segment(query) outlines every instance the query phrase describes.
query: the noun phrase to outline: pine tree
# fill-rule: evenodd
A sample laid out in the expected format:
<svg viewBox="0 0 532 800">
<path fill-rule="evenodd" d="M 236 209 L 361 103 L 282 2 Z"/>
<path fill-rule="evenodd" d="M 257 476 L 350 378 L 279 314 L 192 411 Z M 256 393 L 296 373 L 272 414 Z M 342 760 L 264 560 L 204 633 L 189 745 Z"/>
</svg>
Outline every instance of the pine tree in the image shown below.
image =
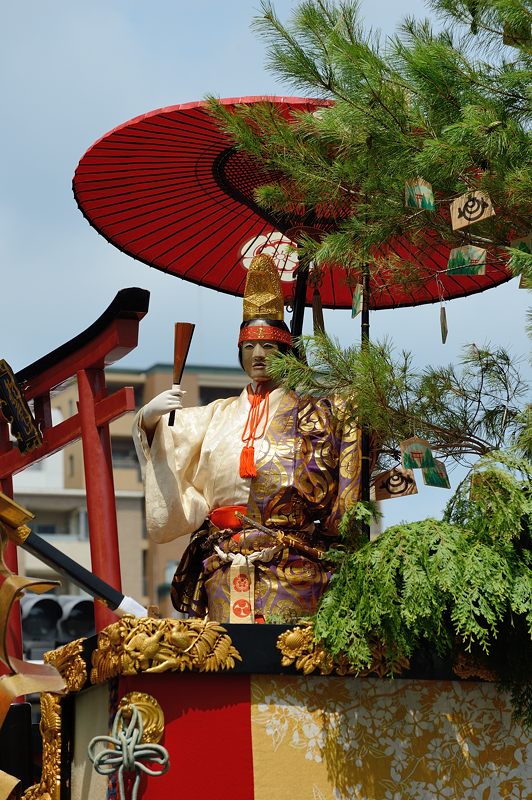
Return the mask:
<svg viewBox="0 0 532 800">
<path fill-rule="evenodd" d="M 413 367 L 411 354 L 404 352 L 396 357 L 390 343 L 371 343 L 363 347 L 352 346 L 344 349 L 325 335 L 321 334 L 301 339 L 306 358 L 303 362 L 295 353 L 273 360 L 268 369 L 277 381 L 300 392 L 316 395 L 337 395 L 343 398 L 348 410 L 371 431 L 379 452 L 376 469 L 387 469 L 398 464 L 400 457 L 400 442 L 415 435 L 427 440 L 441 456 L 467 467 L 473 459 L 524 441 L 531 422 L 523 407 L 528 388 L 511 356 L 502 348 L 490 349 L 469 345 L 465 350 L 460 365 L 417 370 Z M 524 453 L 524 445 L 519 445 L 519 451 Z"/>
<path fill-rule="evenodd" d="M 528 232 L 532 182 L 529 152 L 529 88 L 531 69 L 530 11 L 522 0 L 433 0 L 431 6 L 441 16 L 442 27 L 435 30 L 429 21 L 405 20 L 396 35 L 385 39 L 363 29 L 355 1 L 306 0 L 297 6 L 289 23 L 283 26 L 270 3 L 265 1 L 254 26 L 268 47 L 268 64 L 274 73 L 297 91 L 333 103 L 314 113 L 296 114 L 288 122 L 269 104 L 244 107 L 234 115 L 212 101 L 210 107 L 238 146 L 259 159 L 279 179 L 256 190 L 257 202 L 279 215 L 289 214 L 312 220 L 314 214 L 335 219 L 334 229 L 319 242 L 306 239 L 301 250 L 318 270 L 330 262 L 358 272 L 367 263 L 373 273 L 393 271 L 395 280 L 423 280 L 423 271 L 395 257 L 373 256 L 376 247 L 401 234 L 425 246 L 427 229 L 440 240 L 491 248 L 492 257 L 506 262 L 509 242 Z M 497 215 L 457 232 L 450 229 L 449 202 L 463 194 L 478 190 L 491 197 Z M 436 211 L 404 206 L 404 184 L 420 175 L 434 187 Z M 512 250 L 517 271 L 530 270 L 531 255 Z"/>
<path fill-rule="evenodd" d="M 306 237 L 301 244 L 302 261 L 318 272 L 334 262 L 358 276 L 364 266 L 374 275 L 382 270 L 410 286 L 424 279 L 423 269 L 395 258 L 374 257 L 375 248 L 400 234 L 426 246 L 428 229 L 441 240 L 484 248 L 532 284 L 532 255 L 525 249 L 509 248 L 511 240 L 528 235 L 532 182 L 529 151 L 529 89 L 532 61 L 531 12 L 522 0 L 431 0 L 440 25 L 408 18 L 389 39 L 364 30 L 355 1 L 303 0 L 285 26 L 267 1 L 254 25 L 267 46 L 269 67 L 295 91 L 324 100 L 319 112 L 297 114 L 286 122 L 270 104 L 243 107 L 233 114 L 211 100 L 210 109 L 240 148 L 259 160 L 276 179 L 256 190 L 256 202 L 278 214 L 310 221 L 317 215 L 335 220 L 319 242 Z M 307 362 L 289 354 L 269 365 L 273 376 L 301 392 L 340 394 L 380 447 L 378 470 L 399 463 L 399 441 L 415 434 L 429 440 L 439 455 L 469 464 L 479 458 L 451 501 L 444 518 L 394 526 L 369 544 L 359 532 L 373 512 L 372 504 L 356 506 L 342 521 L 342 548 L 331 554 L 336 571 L 314 622 L 315 634 L 334 655 L 345 656 L 361 671 L 371 665 L 377 644 L 390 672 L 426 643 L 464 665 L 464 653 L 470 676 L 492 673 L 511 691 L 518 716 L 532 724 L 532 687 L 528 673 L 532 640 L 531 480 L 532 434 L 530 408 L 522 403 L 526 390 L 509 353 L 469 346 L 461 366 L 414 371 L 409 354 L 395 357 L 388 343 L 343 349 L 323 335 L 302 340 Z M 490 197 L 497 214 L 462 231 L 452 231 L 448 204 L 459 195 L 478 190 Z M 433 185 L 435 211 L 428 202 L 405 205 L 405 185 L 419 177 Z"/>
</svg>

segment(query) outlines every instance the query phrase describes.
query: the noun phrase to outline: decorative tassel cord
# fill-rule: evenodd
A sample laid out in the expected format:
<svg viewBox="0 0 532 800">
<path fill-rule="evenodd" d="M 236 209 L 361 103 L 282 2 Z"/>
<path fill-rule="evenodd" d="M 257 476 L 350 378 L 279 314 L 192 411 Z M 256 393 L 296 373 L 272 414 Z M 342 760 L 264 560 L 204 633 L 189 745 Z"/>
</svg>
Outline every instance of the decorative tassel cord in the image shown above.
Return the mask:
<svg viewBox="0 0 532 800">
<path fill-rule="evenodd" d="M 252 478 L 257 476 L 255 461 L 254 442 L 263 437 L 267 426 L 269 415 L 269 391 L 262 393 L 260 383 L 256 391 L 251 393 L 250 407 L 242 436 L 241 438 L 244 446 L 241 452 L 240 463 L 240 476 L 243 478 Z M 262 431 L 258 430 L 262 423 Z"/>
<path fill-rule="evenodd" d="M 167 772 L 170 766 L 168 751 L 161 745 L 150 743 L 141 743 L 143 732 L 143 724 L 141 715 L 136 705 L 130 704 L 131 718 L 128 724 L 123 716 L 123 710 L 119 709 L 115 717 L 112 728 L 111 736 L 98 736 L 93 738 L 88 746 L 88 756 L 97 772 L 102 775 L 111 775 L 117 771 L 121 799 L 126 800 L 124 781 L 124 772 L 130 775 L 135 774 L 134 782 L 131 791 L 130 800 L 137 800 L 138 789 L 142 772 L 152 776 L 158 776 Z M 161 769 L 151 769 L 142 763 L 143 759 L 161 765 Z M 96 754 L 95 750 L 98 743 L 107 743 L 112 746 L 102 750 Z"/>
</svg>

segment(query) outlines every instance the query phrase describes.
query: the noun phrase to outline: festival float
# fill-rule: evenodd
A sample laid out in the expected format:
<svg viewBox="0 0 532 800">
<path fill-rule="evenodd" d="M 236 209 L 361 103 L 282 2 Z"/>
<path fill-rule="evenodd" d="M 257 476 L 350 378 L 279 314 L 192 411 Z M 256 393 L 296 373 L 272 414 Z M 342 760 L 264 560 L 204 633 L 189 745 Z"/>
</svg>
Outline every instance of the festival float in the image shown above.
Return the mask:
<svg viewBox="0 0 532 800">
<path fill-rule="evenodd" d="M 184 607 L 197 613 L 164 619 L 122 594 L 108 428 L 110 421 L 135 408 L 132 389 L 107 395 L 104 369 L 137 346 L 140 322 L 148 310 L 148 292 L 125 288 L 92 327 L 15 375 L 3 361 L 0 442 L 1 519 L 6 543 L 0 604 L 4 633 L 0 654 L 10 673 L 0 681 L 3 717 L 12 699 L 41 690 L 42 773 L 39 782 L 28 787 L 26 774 L 0 776 L 0 800 L 20 795 L 27 800 L 94 800 L 187 797 L 226 800 L 338 800 L 346 798 L 471 797 L 510 796 L 508 786 L 525 787 L 526 770 L 522 757 L 528 738 L 513 717 L 508 695 L 497 691 L 490 672 L 467 658 L 452 663 L 427 650 L 390 667 L 379 641 L 373 642 L 371 666 L 356 670 L 345 657 L 333 657 L 314 636 L 311 615 L 328 580 L 326 535 L 348 505 L 370 497 L 370 440 L 349 422 L 339 434 L 337 421 L 319 426 L 333 407 L 315 399 L 303 410 L 300 401 L 269 394 L 270 418 L 234 417 L 247 432 L 238 449 L 257 448 L 240 460 L 240 475 L 250 496 L 210 519 L 172 587 Z M 304 307 L 351 308 L 357 287 L 335 266 L 317 284 L 297 260 L 297 241 L 301 234 L 318 236 L 337 222 L 329 216 L 276 218 L 256 206 L 253 190 L 269 177 L 220 129 L 202 102 L 146 113 L 103 136 L 82 158 L 74 177 L 74 193 L 80 209 L 96 230 L 129 255 L 184 279 L 244 297 L 244 321 L 238 343 L 289 342 L 301 332 Z M 12 475 L 78 438 L 83 442 L 92 565 L 90 573 L 44 542 L 27 526 L 32 514 L 12 500 Z M 21 591 L 50 588 L 16 576 L 16 546 L 26 547 L 95 597 L 97 634 L 46 654 L 42 666 L 21 661 L 16 611 L 7 617 Z M 388 242 L 386 253 L 421 262 L 425 279 L 412 291 L 382 276 L 373 284 L 369 273 L 360 277 L 363 331 L 368 335 L 368 310 L 438 301 L 481 291 L 511 278 L 501 253 L 487 253 L 482 270 L 448 271 L 450 244 L 432 240 L 422 243 L 399 237 Z M 165 493 L 150 499 L 162 484 L 146 458 L 145 470 L 152 476 L 147 523 L 165 532 L 175 513 L 185 515 L 193 533 L 199 520 L 181 504 L 161 521 L 161 507 L 168 508 Z M 50 414 L 50 394 L 60 383 L 75 376 L 79 394 L 79 414 L 54 426 Z M 174 427 L 157 405 L 154 442 L 145 441 L 150 431 L 138 432 L 139 448 L 164 450 L 185 412 L 174 389 Z M 284 115 L 320 109 L 319 102 L 300 98 L 232 98 L 224 106 L 272 102 Z M 176 326 L 176 385 L 183 368 L 191 332 Z M 405 448 L 405 467 L 420 468 L 419 444 Z M 212 437 L 231 439 L 233 416 Z M 426 186 L 412 187 L 413 203 L 426 201 Z M 291 331 L 283 322 L 283 306 L 292 306 Z M 186 582 L 200 555 L 193 588 Z M 207 608 L 197 598 L 199 574 Z M 264 396 L 249 406 L 264 410 Z M 182 488 L 188 498 L 194 479 Z M 201 420 L 187 416 L 199 429 Z M 303 442 L 295 456 L 294 441 Z"/>
</svg>

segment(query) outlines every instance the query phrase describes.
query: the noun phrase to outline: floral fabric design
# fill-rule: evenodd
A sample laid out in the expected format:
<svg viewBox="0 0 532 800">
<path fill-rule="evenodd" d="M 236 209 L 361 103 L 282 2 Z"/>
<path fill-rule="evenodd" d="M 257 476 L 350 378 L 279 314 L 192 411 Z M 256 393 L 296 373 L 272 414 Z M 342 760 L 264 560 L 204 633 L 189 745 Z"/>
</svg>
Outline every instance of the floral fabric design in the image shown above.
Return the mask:
<svg viewBox="0 0 532 800">
<path fill-rule="evenodd" d="M 531 763 L 531 742 L 519 725 L 513 723 L 509 699 L 488 683 L 312 677 L 256 676 L 252 680 L 252 734 L 256 800 L 345 800 L 500 800 L 524 800 L 532 795 L 532 778 L 526 765 Z"/>
</svg>

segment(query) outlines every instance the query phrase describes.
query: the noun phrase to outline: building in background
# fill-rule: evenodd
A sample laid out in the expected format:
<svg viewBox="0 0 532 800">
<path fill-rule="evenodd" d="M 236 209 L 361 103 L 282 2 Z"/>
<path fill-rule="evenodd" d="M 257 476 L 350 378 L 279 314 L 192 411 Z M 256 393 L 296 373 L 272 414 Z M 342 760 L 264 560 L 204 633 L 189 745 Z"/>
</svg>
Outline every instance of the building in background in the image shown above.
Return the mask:
<svg viewBox="0 0 532 800">
<path fill-rule="evenodd" d="M 122 580 L 122 591 L 144 605 L 159 604 L 162 614 L 170 616 L 173 611 L 169 598 L 169 586 L 175 566 L 188 542 L 188 536 L 170 543 L 155 545 L 147 539 L 145 521 L 143 488 L 139 466 L 131 435 L 134 414 L 130 413 L 113 422 L 110 427 Z M 33 465 L 14 477 L 15 500 L 35 514 L 32 528 L 56 547 L 85 567 L 91 569 L 82 444 L 79 440 L 59 452 Z M 51 638 L 61 639 L 61 632 L 68 623 L 63 614 L 77 615 L 80 636 L 87 635 L 87 606 L 80 595 L 77 605 L 74 599 L 81 594 L 78 588 L 53 572 L 48 566 L 19 548 L 19 573 L 45 579 L 56 578 L 61 581 L 61 587 L 56 591 L 57 603 L 54 622 L 53 603 L 36 603 L 34 599 L 26 599 L 22 606 L 24 635 L 33 642 L 32 655 L 39 658 L 39 650 L 49 649 Z M 238 368 L 187 366 L 182 382 L 185 406 L 205 405 L 218 398 L 238 395 L 247 381 L 246 375 Z M 155 364 L 146 371 L 112 368 L 105 371 L 109 394 L 129 385 L 134 388 L 137 409 L 160 392 L 170 387 L 172 382 L 172 364 Z M 75 381 L 62 386 L 51 398 L 54 424 L 77 413 L 77 388 Z M 43 641 L 40 648 L 39 635 Z"/>
</svg>

